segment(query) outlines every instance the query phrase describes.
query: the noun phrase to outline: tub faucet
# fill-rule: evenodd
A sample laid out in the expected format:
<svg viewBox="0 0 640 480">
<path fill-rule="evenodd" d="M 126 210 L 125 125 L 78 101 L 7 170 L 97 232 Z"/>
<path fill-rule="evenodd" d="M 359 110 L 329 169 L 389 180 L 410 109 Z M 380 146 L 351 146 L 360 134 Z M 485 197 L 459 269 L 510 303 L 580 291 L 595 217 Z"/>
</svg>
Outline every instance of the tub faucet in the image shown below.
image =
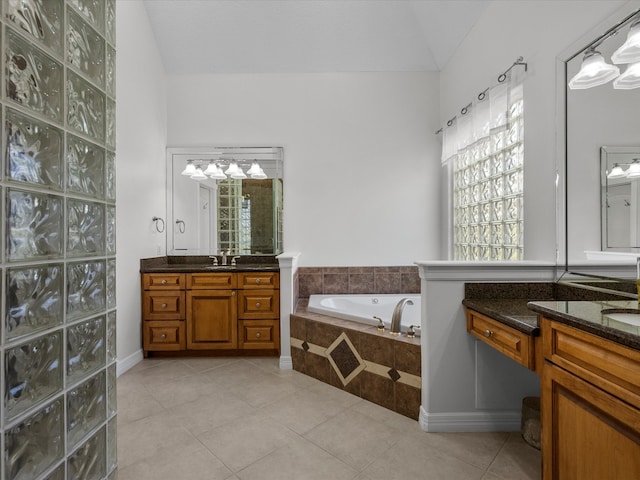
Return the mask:
<svg viewBox="0 0 640 480">
<path fill-rule="evenodd" d="M 402 298 L 397 304 L 394 309 L 392 316 L 390 331 L 391 335 L 396 336 L 400 334 L 400 329 L 402 313 L 405 305 L 412 305 L 414 304 L 412 300 L 408 298 Z"/>
</svg>

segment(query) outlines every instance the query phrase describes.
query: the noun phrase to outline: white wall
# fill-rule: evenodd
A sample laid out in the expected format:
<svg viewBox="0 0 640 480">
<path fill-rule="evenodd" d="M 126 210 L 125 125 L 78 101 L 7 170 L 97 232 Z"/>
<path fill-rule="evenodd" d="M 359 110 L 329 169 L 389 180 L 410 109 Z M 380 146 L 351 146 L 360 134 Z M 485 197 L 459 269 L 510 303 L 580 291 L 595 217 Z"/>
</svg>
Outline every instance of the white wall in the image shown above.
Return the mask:
<svg viewBox="0 0 640 480">
<path fill-rule="evenodd" d="M 157 216 L 165 218 L 165 188 L 166 94 L 163 68 L 143 3 L 129 0 L 117 2 L 117 83 L 117 154 L 116 158 L 117 178 L 117 284 L 116 291 L 118 307 L 117 326 L 118 372 L 122 372 L 141 357 L 141 345 L 140 324 L 141 312 L 139 263 L 141 258 L 150 257 L 166 252 L 165 235 L 155 231 L 152 217 Z"/>
<path fill-rule="evenodd" d="M 439 254 L 439 140 L 433 133 L 438 127 L 439 96 L 438 73 L 340 73 L 333 74 L 219 75 L 169 76 L 167 84 L 169 147 L 213 145 L 280 145 L 284 147 L 284 246 L 286 251 L 300 251 L 300 266 L 407 265 L 418 259 L 437 259 Z"/>
<path fill-rule="evenodd" d="M 477 94 L 497 81 L 497 76 L 514 62 L 518 56 L 523 56 L 528 65 L 525 83 L 525 259 L 554 261 L 556 245 L 556 207 L 555 186 L 556 164 L 556 135 L 564 126 L 556 123 L 556 57 L 571 44 L 626 2 L 616 0 L 596 1 L 557 1 L 523 0 L 519 1 L 494 1 L 489 4 L 472 30 L 441 73 L 440 84 L 442 123 L 457 114 L 461 107 L 476 98 Z"/>
</svg>

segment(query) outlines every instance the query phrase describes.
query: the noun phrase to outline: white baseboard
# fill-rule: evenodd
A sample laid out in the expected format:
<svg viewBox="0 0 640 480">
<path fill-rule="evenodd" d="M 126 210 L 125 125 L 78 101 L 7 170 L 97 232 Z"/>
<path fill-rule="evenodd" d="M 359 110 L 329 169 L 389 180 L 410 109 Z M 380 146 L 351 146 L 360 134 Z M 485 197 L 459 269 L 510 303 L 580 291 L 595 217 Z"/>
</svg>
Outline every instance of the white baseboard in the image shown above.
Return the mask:
<svg viewBox="0 0 640 480">
<path fill-rule="evenodd" d="M 292 358 L 291 356 L 280 356 L 279 363 L 279 367 L 280 369 L 289 370 L 293 369 L 293 365 Z"/>
<path fill-rule="evenodd" d="M 143 353 L 141 349 L 123 359 L 117 359 L 116 373 L 117 377 L 118 377 L 130 369 L 143 360 Z"/>
<path fill-rule="evenodd" d="M 426 432 L 505 432 L 520 431 L 521 427 L 521 411 L 471 412 L 435 413 L 427 413 L 422 406 L 420 408 L 419 423 L 422 430 Z"/>
</svg>

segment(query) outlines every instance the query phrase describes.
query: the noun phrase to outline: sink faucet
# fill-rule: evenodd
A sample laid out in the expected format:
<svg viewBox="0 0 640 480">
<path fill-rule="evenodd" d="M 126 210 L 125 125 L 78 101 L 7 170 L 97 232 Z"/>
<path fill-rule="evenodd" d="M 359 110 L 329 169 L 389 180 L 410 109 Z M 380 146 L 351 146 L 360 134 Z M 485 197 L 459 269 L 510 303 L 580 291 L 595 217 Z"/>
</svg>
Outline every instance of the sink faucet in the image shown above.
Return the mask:
<svg viewBox="0 0 640 480">
<path fill-rule="evenodd" d="M 227 251 L 222 250 L 221 255 L 222 255 L 221 259 L 222 265 L 226 266 L 227 264 L 227 258 L 229 254 L 230 256 L 230 249 L 225 250 Z"/>
<path fill-rule="evenodd" d="M 390 331 L 392 335 L 396 336 L 400 334 L 400 329 L 402 313 L 405 305 L 412 305 L 414 304 L 412 300 L 408 298 L 402 298 L 397 304 L 394 309 L 392 316 Z"/>
</svg>

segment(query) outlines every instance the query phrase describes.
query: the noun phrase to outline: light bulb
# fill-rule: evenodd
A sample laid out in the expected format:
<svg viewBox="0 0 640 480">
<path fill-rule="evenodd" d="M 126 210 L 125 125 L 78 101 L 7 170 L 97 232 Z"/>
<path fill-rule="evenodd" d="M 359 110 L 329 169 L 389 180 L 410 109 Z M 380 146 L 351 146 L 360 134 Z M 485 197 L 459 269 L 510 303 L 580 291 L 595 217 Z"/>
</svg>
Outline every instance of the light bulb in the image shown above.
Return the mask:
<svg viewBox="0 0 640 480">
<path fill-rule="evenodd" d="M 211 176 L 216 173 L 217 167 L 214 162 L 210 162 L 204 172 L 204 174 Z"/>
</svg>

